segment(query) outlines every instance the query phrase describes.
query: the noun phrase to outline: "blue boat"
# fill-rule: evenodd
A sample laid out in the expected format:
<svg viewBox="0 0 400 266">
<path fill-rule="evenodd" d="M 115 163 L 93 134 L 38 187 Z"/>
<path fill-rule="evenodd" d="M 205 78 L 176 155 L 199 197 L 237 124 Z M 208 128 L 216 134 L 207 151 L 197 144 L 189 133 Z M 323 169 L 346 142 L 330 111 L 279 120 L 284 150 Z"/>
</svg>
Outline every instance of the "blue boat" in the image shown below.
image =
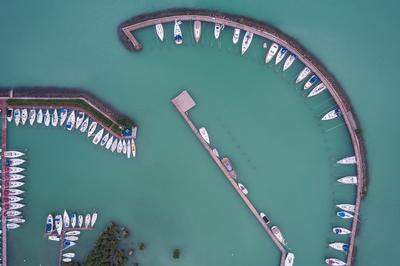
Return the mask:
<svg viewBox="0 0 400 266">
<path fill-rule="evenodd" d="M 343 219 L 350 219 L 354 217 L 353 215 L 345 211 L 338 211 L 337 214 L 337 216 Z"/>
<path fill-rule="evenodd" d="M 304 90 L 306 90 L 313 86 L 319 79 L 318 78 L 316 75 L 312 75 L 309 79 L 305 84 L 304 86 Z"/>
<path fill-rule="evenodd" d="M 53 216 L 50 214 L 49 214 L 46 221 L 46 234 L 48 234 L 52 233 L 54 229 Z"/>
<path fill-rule="evenodd" d="M 65 250 L 75 245 L 76 245 L 76 243 L 72 241 L 64 240 L 63 245 L 63 250 Z"/>
</svg>

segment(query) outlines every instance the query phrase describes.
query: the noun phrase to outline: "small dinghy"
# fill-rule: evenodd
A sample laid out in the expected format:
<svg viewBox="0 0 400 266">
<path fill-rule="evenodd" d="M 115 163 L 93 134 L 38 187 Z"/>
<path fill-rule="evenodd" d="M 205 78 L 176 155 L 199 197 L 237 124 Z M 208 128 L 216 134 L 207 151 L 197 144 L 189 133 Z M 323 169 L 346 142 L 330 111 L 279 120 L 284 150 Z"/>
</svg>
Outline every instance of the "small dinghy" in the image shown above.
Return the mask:
<svg viewBox="0 0 400 266">
<path fill-rule="evenodd" d="M 334 109 L 325 114 L 321 119 L 323 121 L 331 120 L 342 116 L 342 112 L 341 111 L 338 107 Z"/>
<path fill-rule="evenodd" d="M 283 235 L 280 230 L 277 226 L 272 226 L 271 229 L 273 234 L 275 235 L 276 239 L 284 245 L 286 245 L 286 242 L 284 237 L 283 236 Z"/>
<path fill-rule="evenodd" d="M 283 67 L 283 71 L 285 71 L 291 67 L 293 63 L 296 59 L 296 55 L 292 54 L 290 54 L 287 59 L 286 59 Z"/>
<path fill-rule="evenodd" d="M 12 108 L 8 108 L 7 111 L 7 121 L 10 122 L 12 121 L 13 117 L 13 109 Z"/>
<path fill-rule="evenodd" d="M 67 130 L 71 131 L 73 129 L 75 122 L 75 111 L 72 111 L 69 116 L 68 118 L 65 126 Z"/>
<path fill-rule="evenodd" d="M 66 253 L 62 255 L 63 257 L 68 258 L 74 258 L 75 257 L 75 253 Z"/>
<path fill-rule="evenodd" d="M 76 227 L 77 219 L 77 217 L 75 213 L 74 212 L 70 213 L 70 215 L 71 227 L 74 228 Z"/>
<path fill-rule="evenodd" d="M 21 114 L 21 124 L 24 125 L 25 125 L 26 122 L 28 118 L 28 113 L 27 109 L 22 109 Z"/>
<path fill-rule="evenodd" d="M 174 39 L 176 44 L 179 45 L 183 43 L 183 39 L 182 32 L 180 26 L 180 24 L 183 22 L 175 20 L 174 29 Z"/>
<path fill-rule="evenodd" d="M 135 157 L 136 157 L 136 145 L 134 139 L 132 139 L 131 142 L 131 148 L 132 156 Z"/>
<path fill-rule="evenodd" d="M 253 33 L 248 31 L 247 30 L 242 41 L 242 48 L 241 53 L 242 55 L 246 52 L 250 45 L 252 41 L 253 37 Z"/>
<path fill-rule="evenodd" d="M 6 159 L 6 166 L 10 167 L 14 166 L 18 166 L 26 162 L 24 159 L 18 158 L 9 158 L 11 159 Z"/>
<path fill-rule="evenodd" d="M 24 168 L 18 167 L 8 167 L 8 172 L 12 174 L 17 173 L 19 173 L 25 170 Z"/>
<path fill-rule="evenodd" d="M 80 132 L 84 133 L 87 129 L 89 124 L 89 118 L 87 117 L 82 123 L 81 127 L 80 128 Z"/>
<path fill-rule="evenodd" d="M 318 84 L 315 88 L 314 87 L 308 95 L 307 97 L 309 98 L 317 95 L 325 90 L 326 90 L 327 87 L 322 83 Z"/>
<path fill-rule="evenodd" d="M 40 124 L 43 122 L 43 113 L 42 109 L 39 109 L 38 114 L 37 112 L 37 117 L 36 121 L 39 125 Z"/>
<path fill-rule="evenodd" d="M 104 131 L 103 127 L 100 131 L 98 131 L 94 138 L 93 137 L 92 143 L 96 145 L 99 143 L 103 135 Z"/>
<path fill-rule="evenodd" d="M 72 262 L 72 259 L 70 258 L 62 258 L 62 261 L 67 263 Z"/>
<path fill-rule="evenodd" d="M 9 174 L 9 177 L 10 181 L 17 181 L 22 179 L 26 177 L 25 176 L 20 174 Z"/>
<path fill-rule="evenodd" d="M 102 146 L 104 146 L 107 142 L 109 138 L 109 133 L 108 133 L 102 137 L 100 144 Z"/>
<path fill-rule="evenodd" d="M 127 147 L 126 142 L 124 139 L 122 142 L 123 147 L 122 150 L 123 155 L 124 153 L 125 155 L 127 151 Z"/>
<path fill-rule="evenodd" d="M 269 49 L 266 55 L 265 59 L 265 63 L 269 63 L 273 58 L 278 51 L 279 49 L 279 45 L 275 43 L 273 43 Z"/>
<path fill-rule="evenodd" d="M 202 28 L 201 21 L 196 20 L 195 22 L 194 20 L 194 36 L 196 43 L 198 43 L 201 37 L 201 32 Z"/>
<path fill-rule="evenodd" d="M 19 151 L 5 151 L 5 157 L 8 158 L 17 158 L 22 156 L 25 155 L 25 154 Z"/>
<path fill-rule="evenodd" d="M 60 236 L 54 235 L 49 235 L 48 238 L 48 240 L 55 241 L 60 241 L 61 237 L 60 239 Z"/>
<path fill-rule="evenodd" d="M 75 245 L 76 245 L 76 243 L 72 241 L 64 240 L 63 245 L 63 249 L 61 250 L 65 250 Z"/>
<path fill-rule="evenodd" d="M 217 149 L 215 147 L 212 151 L 215 155 L 218 159 L 219 157 L 219 153 Z"/>
<path fill-rule="evenodd" d="M 234 31 L 232 39 L 233 43 L 233 44 L 237 44 L 239 40 L 240 36 L 240 31 L 242 30 L 235 28 Z"/>
<path fill-rule="evenodd" d="M 85 226 L 87 229 L 90 225 L 91 219 L 91 215 L 90 214 L 86 214 L 85 219 Z"/>
<path fill-rule="evenodd" d="M 114 141 L 112 144 L 111 148 L 111 152 L 114 152 L 116 149 L 118 144 L 118 140 L 116 137 Z"/>
<path fill-rule="evenodd" d="M 357 176 L 344 176 L 346 177 L 339 178 L 337 181 L 340 183 L 345 184 L 349 184 L 356 185 L 358 183 L 357 180 Z"/>
<path fill-rule="evenodd" d="M 6 212 L 6 216 L 9 217 L 13 217 L 21 215 L 22 213 L 21 211 L 11 210 L 10 210 Z"/>
<path fill-rule="evenodd" d="M 86 136 L 91 137 L 95 131 L 97 127 L 97 122 L 92 122 L 89 127 L 88 131 L 88 135 Z"/>
<path fill-rule="evenodd" d="M 199 132 L 202 138 L 209 144 L 210 144 L 210 141 L 209 136 L 207 130 L 203 127 L 199 129 Z"/>
<path fill-rule="evenodd" d="M 279 50 L 275 59 L 275 63 L 276 65 L 280 63 L 284 58 L 286 55 L 288 51 L 288 49 L 284 47 L 281 47 Z"/>
<path fill-rule="evenodd" d="M 294 262 L 294 260 L 295 258 L 293 253 L 289 252 L 286 257 L 285 260 L 284 266 L 293 266 Z"/>
<path fill-rule="evenodd" d="M 54 230 L 54 222 L 52 214 L 50 214 L 47 216 L 46 223 L 46 234 L 49 234 L 53 232 Z"/>
<path fill-rule="evenodd" d="M 80 231 L 67 231 L 65 234 L 65 235 L 70 236 L 75 236 L 80 235 Z"/>
<path fill-rule="evenodd" d="M 79 237 L 75 236 L 67 236 L 66 235 L 65 240 L 72 241 L 76 241 L 80 238 Z"/>
<path fill-rule="evenodd" d="M 317 76 L 315 75 L 316 74 L 312 75 L 304 85 L 303 89 L 306 90 L 310 88 L 319 80 Z"/>
<path fill-rule="evenodd" d="M 24 191 L 19 189 L 8 189 L 7 191 L 8 195 L 12 196 L 16 196 L 24 193 Z"/>
<path fill-rule="evenodd" d="M 117 149 L 117 153 L 121 153 L 123 149 L 123 145 L 121 140 L 119 140 L 118 143 Z"/>
<path fill-rule="evenodd" d="M 58 125 L 58 119 L 59 121 L 57 109 L 54 109 L 51 121 L 52 126 L 55 127 Z"/>
<path fill-rule="evenodd" d="M 24 182 L 16 181 L 6 181 L 5 183 L 5 187 L 8 188 L 16 188 L 20 187 L 24 185 Z"/>
<path fill-rule="evenodd" d="M 336 207 L 340 209 L 348 212 L 353 212 L 354 214 L 355 210 L 355 205 L 351 204 L 337 204 Z"/>
<path fill-rule="evenodd" d="M 45 126 L 49 126 L 50 124 L 51 119 L 49 110 L 47 109 L 44 115 L 44 122 Z"/>
<path fill-rule="evenodd" d="M 63 217 L 63 224 L 65 228 L 69 228 L 70 224 L 70 218 L 66 210 L 64 210 Z"/>
<path fill-rule="evenodd" d="M 36 120 L 36 111 L 35 109 L 31 109 L 29 113 L 29 122 L 31 126 L 33 125 Z"/>
<path fill-rule="evenodd" d="M 20 225 L 15 223 L 7 223 L 7 229 L 15 229 L 20 227 Z"/>
<path fill-rule="evenodd" d="M 127 143 L 127 152 L 126 155 L 127 153 L 127 158 L 130 159 L 131 155 L 131 140 L 128 140 Z"/>
<path fill-rule="evenodd" d="M 17 126 L 18 126 L 21 120 L 21 113 L 20 109 L 15 109 L 14 112 L 14 121 L 16 125 Z"/>
<path fill-rule="evenodd" d="M 114 138 L 112 135 L 108 140 L 105 146 L 107 148 L 105 149 L 110 149 L 113 142 Z"/>
<path fill-rule="evenodd" d="M 342 235 L 346 235 L 351 234 L 351 231 L 345 228 L 341 227 L 334 227 L 333 226 L 332 231 L 335 234 Z"/>
<path fill-rule="evenodd" d="M 343 219 L 350 219 L 354 217 L 353 215 L 348 212 L 344 211 L 338 211 L 337 214 L 337 216 Z"/>
<path fill-rule="evenodd" d="M 26 220 L 22 218 L 18 217 L 14 217 L 16 218 L 10 218 L 9 217 L 8 222 L 13 223 L 15 223 L 20 224 L 25 223 Z"/>
<path fill-rule="evenodd" d="M 59 119 L 60 123 L 60 126 L 62 126 L 66 120 L 68 112 L 66 108 L 65 110 L 64 108 L 60 110 L 60 121 Z"/>
<path fill-rule="evenodd" d="M 76 121 L 75 128 L 78 129 L 81 125 L 84 119 L 85 115 L 85 113 L 81 111 L 79 111 L 77 116 Z"/>
<path fill-rule="evenodd" d="M 295 84 L 299 83 L 304 80 L 307 76 L 311 74 L 311 69 L 307 67 L 305 67 L 299 74 L 297 78 L 295 83 L 297 83 Z"/>
<path fill-rule="evenodd" d="M 356 164 L 356 157 L 354 156 L 349 156 L 351 157 L 346 157 L 336 162 L 339 164 L 343 164 L 345 165 L 348 164 Z"/>
<path fill-rule="evenodd" d="M 98 214 L 95 212 L 92 214 L 90 226 L 93 227 L 94 227 L 95 223 L 96 223 Z"/>
<path fill-rule="evenodd" d="M 63 225 L 63 220 L 61 215 L 56 215 L 54 221 L 56 230 L 59 236 L 60 234 L 61 236 Z"/>
<path fill-rule="evenodd" d="M 345 253 L 347 253 L 349 249 L 349 245 L 345 243 L 339 242 L 331 242 L 333 243 L 329 243 L 329 247 L 336 250 L 341 251 Z"/>
<path fill-rule="evenodd" d="M 248 191 L 243 184 L 239 183 L 238 184 L 239 189 L 243 192 L 243 194 L 247 195 L 248 193 Z"/>
<path fill-rule="evenodd" d="M 83 224 L 83 219 L 84 221 L 83 216 L 84 215 L 79 215 L 78 218 L 78 224 L 79 228 L 81 228 Z"/>
<path fill-rule="evenodd" d="M 325 260 L 326 264 L 334 266 L 345 266 L 346 264 L 346 263 L 340 260 L 333 258 L 328 258 Z"/>
<path fill-rule="evenodd" d="M 223 24 L 215 23 L 214 30 L 214 36 L 216 40 L 219 39 L 220 34 L 223 29 L 224 29 L 224 25 Z"/>
<path fill-rule="evenodd" d="M 156 24 L 155 27 L 156 33 L 158 37 L 162 42 L 164 38 L 164 32 L 163 25 L 161 24 Z"/>
</svg>

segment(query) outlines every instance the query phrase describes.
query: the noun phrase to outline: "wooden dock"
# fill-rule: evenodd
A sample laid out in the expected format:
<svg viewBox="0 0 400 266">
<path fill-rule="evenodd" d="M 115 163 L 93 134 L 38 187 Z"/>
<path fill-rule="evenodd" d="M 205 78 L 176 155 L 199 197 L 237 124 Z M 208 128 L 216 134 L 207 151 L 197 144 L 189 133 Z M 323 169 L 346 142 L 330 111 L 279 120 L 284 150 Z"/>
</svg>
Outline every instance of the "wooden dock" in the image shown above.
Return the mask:
<svg viewBox="0 0 400 266">
<path fill-rule="evenodd" d="M 215 155 L 210 147 L 207 143 L 201 136 L 198 130 L 194 124 L 189 118 L 188 111 L 192 108 L 196 106 L 196 104 L 187 91 L 183 91 L 183 92 L 173 99 L 172 102 L 191 129 L 197 138 L 220 169 L 244 202 L 249 209 L 272 240 L 275 244 L 281 253 L 280 266 L 283 266 L 286 256 L 286 251 L 284 247 L 276 238 L 269 227 L 260 216 L 259 213 L 247 197 L 243 193 L 238 186 L 236 182 L 230 175 L 226 168 L 224 167 L 219 158 Z"/>
<path fill-rule="evenodd" d="M 6 170 L 6 165 L 5 152 L 7 148 L 7 132 L 6 105 L 5 101 L 0 100 L 1 109 L 2 127 L 2 137 L 1 135 L 2 142 L 1 146 L 2 148 L 1 155 L 2 161 L 1 159 L 2 169 L 2 184 L 1 188 L 3 198 L 5 194 L 5 183 L 7 179 L 8 173 Z M 7 220 L 5 204 L 6 202 L 2 200 L 2 235 L 1 233 L 2 240 L 2 256 L 1 260 L 3 266 L 7 266 Z"/>
</svg>

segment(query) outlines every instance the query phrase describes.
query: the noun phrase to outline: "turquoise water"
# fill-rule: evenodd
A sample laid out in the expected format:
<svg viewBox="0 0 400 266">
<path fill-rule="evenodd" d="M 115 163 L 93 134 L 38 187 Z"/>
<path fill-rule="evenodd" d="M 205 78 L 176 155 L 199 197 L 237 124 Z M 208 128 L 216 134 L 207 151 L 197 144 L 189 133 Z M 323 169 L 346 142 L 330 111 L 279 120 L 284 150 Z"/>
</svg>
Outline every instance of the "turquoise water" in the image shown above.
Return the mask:
<svg viewBox="0 0 400 266">
<path fill-rule="evenodd" d="M 112 219 L 132 229 L 131 246 L 143 240 L 149 247 L 135 256 L 143 265 L 277 265 L 280 254 L 200 145 L 169 100 L 183 89 L 188 89 L 199 105 L 190 113 L 197 126 L 207 126 L 212 142 L 222 154 L 229 155 L 238 171 L 239 176 L 250 192 L 249 197 L 256 207 L 269 215 L 273 223 L 279 225 L 296 257 L 296 265 L 323 265 L 324 256 L 343 256 L 327 248 L 327 243 L 335 239 L 329 229 L 340 222 L 334 216 L 334 204 L 353 200 L 354 188 L 338 185 L 334 180 L 340 176 L 354 173 L 354 167 L 341 167 L 334 164 L 337 159 L 352 153 L 348 135 L 342 121 L 319 122 L 319 117 L 335 105 L 327 93 L 307 100 L 301 88 L 292 83 L 302 66 L 297 63 L 285 74 L 275 66 L 263 64 L 262 40 L 255 39 L 245 56 L 240 56 L 240 47 L 231 43 L 231 29 L 225 29 L 219 42 L 213 39 L 211 25 L 205 25 L 201 43 L 196 45 L 191 39 L 191 24 L 183 25 L 184 45 L 176 48 L 171 39 L 172 24 L 166 27 L 169 33 L 164 44 L 157 41 L 153 29 L 146 29 L 136 34 L 144 46 L 142 53 L 129 53 L 119 42 L 116 29 L 120 22 L 134 15 L 166 8 L 183 6 L 214 9 L 241 14 L 266 21 L 294 37 L 324 63 L 344 87 L 359 118 L 366 140 L 371 179 L 369 193 L 363 204 L 358 248 L 357 265 L 387 265 L 396 258 L 397 236 L 392 230 L 400 216 L 397 205 L 395 168 L 399 129 L 395 118 L 398 92 L 394 75 L 398 55 L 394 52 L 390 61 L 384 51 L 394 51 L 399 35 L 394 34 L 399 23 L 396 2 L 377 3 L 373 1 L 340 2 L 336 1 L 256 1 L 252 2 L 210 1 L 164 1 L 160 3 L 145 1 L 111 3 L 107 1 L 44 1 L 40 4 L 23 1 L 0 3 L 0 86 L 49 85 L 86 88 L 135 119 L 139 124 L 137 160 L 128 160 L 93 145 L 84 135 L 59 128 L 29 127 L 9 127 L 9 148 L 25 150 L 28 158 L 24 215 L 28 221 L 19 229 L 9 233 L 9 265 L 56 265 L 58 245 L 43 238 L 44 221 L 48 213 L 60 211 L 66 208 L 83 212 L 97 210 L 99 214 L 97 230 L 83 234 L 75 251 L 83 258 L 100 232 Z M 182 248 L 182 258 L 176 261 L 171 259 L 171 252 L 176 247 Z"/>
</svg>

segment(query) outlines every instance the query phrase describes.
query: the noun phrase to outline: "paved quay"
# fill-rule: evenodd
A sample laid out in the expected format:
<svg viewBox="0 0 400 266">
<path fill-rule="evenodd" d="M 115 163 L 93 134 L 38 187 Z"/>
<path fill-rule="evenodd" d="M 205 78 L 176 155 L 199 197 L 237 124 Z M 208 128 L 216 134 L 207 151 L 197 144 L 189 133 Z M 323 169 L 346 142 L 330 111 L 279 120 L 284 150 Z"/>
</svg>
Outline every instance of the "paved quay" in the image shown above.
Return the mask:
<svg viewBox="0 0 400 266">
<path fill-rule="evenodd" d="M 183 91 L 183 92 L 173 99 L 172 102 L 185 121 L 191 129 L 197 138 L 220 169 L 244 202 L 249 209 L 253 214 L 265 231 L 275 244 L 281 253 L 280 266 L 284 266 L 286 255 L 286 251 L 283 245 L 276 238 L 269 227 L 260 216 L 259 213 L 250 201 L 242 191 L 241 191 L 236 182 L 231 176 L 227 170 L 223 165 L 218 157 L 214 153 L 208 144 L 201 136 L 197 128 L 194 124 L 189 117 L 188 111 L 197 105 L 187 91 Z"/>
</svg>

